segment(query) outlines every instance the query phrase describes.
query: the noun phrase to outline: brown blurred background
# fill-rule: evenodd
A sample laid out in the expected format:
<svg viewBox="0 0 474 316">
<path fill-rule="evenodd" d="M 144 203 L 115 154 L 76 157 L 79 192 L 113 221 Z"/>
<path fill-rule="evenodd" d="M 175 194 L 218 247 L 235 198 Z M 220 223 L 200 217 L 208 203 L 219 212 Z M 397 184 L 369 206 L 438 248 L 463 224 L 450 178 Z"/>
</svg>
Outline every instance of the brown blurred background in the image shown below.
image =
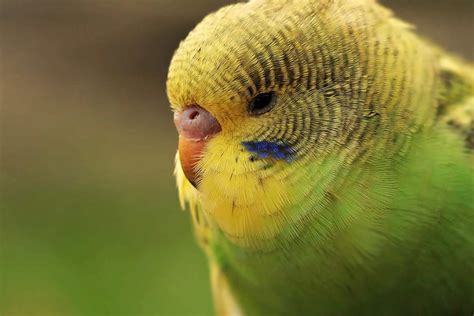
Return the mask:
<svg viewBox="0 0 474 316">
<path fill-rule="evenodd" d="M 209 12 L 234 1 L 216 0 L 75 0 L 1 0 L 0 16 L 1 187 L 0 248 L 0 315 L 211 315 L 212 311 L 205 258 L 194 242 L 188 214 L 179 210 L 172 172 L 177 139 L 165 92 L 166 71 L 173 51 L 193 26 Z M 420 33 L 467 59 L 474 59 L 473 32 L 473 0 L 467 0 L 388 0 L 384 2 L 400 16 L 416 25 Z"/>
</svg>

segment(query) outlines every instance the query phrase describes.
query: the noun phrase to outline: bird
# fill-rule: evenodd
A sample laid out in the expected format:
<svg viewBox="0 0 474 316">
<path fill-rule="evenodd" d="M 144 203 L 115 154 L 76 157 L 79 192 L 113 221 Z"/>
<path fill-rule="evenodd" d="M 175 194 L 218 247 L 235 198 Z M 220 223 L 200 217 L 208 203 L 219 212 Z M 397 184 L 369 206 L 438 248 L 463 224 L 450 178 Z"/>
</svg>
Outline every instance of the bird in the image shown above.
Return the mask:
<svg viewBox="0 0 474 316">
<path fill-rule="evenodd" d="M 228 5 L 205 17 L 179 45 L 170 62 L 166 88 L 179 138 L 175 172 L 181 206 L 190 210 L 195 236 L 208 258 L 215 310 L 219 315 L 472 315 L 474 308 L 474 65 L 419 35 L 414 27 L 374 0 L 251 0 Z"/>
</svg>

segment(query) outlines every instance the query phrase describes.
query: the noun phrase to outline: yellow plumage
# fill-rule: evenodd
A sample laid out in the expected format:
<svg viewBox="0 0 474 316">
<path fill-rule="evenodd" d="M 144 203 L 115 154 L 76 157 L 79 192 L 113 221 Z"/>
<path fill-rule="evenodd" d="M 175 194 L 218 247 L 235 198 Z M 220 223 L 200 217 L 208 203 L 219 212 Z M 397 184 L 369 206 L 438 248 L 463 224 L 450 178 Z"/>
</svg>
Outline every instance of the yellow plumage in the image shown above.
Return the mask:
<svg viewBox="0 0 474 316">
<path fill-rule="evenodd" d="M 387 142 L 398 131 L 413 125 L 413 133 L 420 126 L 429 126 L 435 121 L 436 107 L 432 91 L 439 83 L 436 75 L 441 70 L 433 67 L 440 56 L 431 47 L 411 33 L 409 25 L 392 17 L 391 13 L 374 2 L 365 0 L 343 1 L 318 0 L 280 1 L 260 0 L 228 6 L 205 18 L 180 46 L 171 63 L 167 91 L 175 111 L 189 104 L 205 105 L 222 125 L 222 134 L 210 141 L 199 168 L 204 175 L 200 194 L 190 185 L 185 185 L 186 180 L 182 175 L 178 177 L 180 184 L 182 199 L 189 197 L 192 205 L 202 198 L 207 213 L 231 239 L 249 245 L 260 239 L 271 239 L 294 215 L 281 212 L 288 204 L 291 190 L 284 184 L 297 181 L 282 161 L 276 161 L 273 168 L 266 170 L 261 166 L 267 162 L 248 163 L 250 154 L 243 151 L 239 140 L 251 138 L 269 138 L 291 133 L 289 141 L 297 144 L 295 149 L 314 150 L 305 147 L 319 137 L 318 160 L 301 161 L 290 169 L 305 167 L 309 162 L 317 167 L 325 155 L 339 146 L 340 154 L 354 160 L 363 149 L 356 140 L 372 132 L 378 124 L 391 124 L 392 132 L 385 135 Z M 304 99 L 297 100 L 293 107 L 300 107 L 299 116 L 284 121 L 285 113 L 272 113 L 265 124 L 283 126 L 278 130 L 263 128 L 261 118 L 248 117 L 245 106 L 254 94 L 269 91 L 277 91 L 281 102 L 292 102 L 287 96 L 290 91 L 297 92 L 301 87 L 316 88 L 319 94 L 306 97 L 317 100 L 321 134 L 307 132 L 314 123 L 313 115 L 305 112 L 307 108 L 299 105 Z M 347 102 L 344 118 L 340 108 L 332 104 Z M 363 148 L 375 147 L 371 142 L 364 142 Z M 399 146 L 404 146 L 404 139 L 399 139 Z M 338 140 L 324 143 L 335 136 Z M 401 115 L 404 120 L 393 120 Z M 340 95 L 349 96 L 344 101 Z M 378 146 L 383 147 L 384 142 L 378 142 Z M 295 193 L 304 196 L 302 192 Z"/>
</svg>

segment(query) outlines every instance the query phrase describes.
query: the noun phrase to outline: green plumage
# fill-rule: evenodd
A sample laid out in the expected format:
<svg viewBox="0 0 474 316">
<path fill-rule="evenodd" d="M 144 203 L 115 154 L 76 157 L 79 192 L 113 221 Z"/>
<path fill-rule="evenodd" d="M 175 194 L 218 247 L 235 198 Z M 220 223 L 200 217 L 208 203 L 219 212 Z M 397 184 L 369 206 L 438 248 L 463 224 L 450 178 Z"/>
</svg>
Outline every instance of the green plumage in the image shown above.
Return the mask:
<svg viewBox="0 0 474 316">
<path fill-rule="evenodd" d="M 230 244 L 224 237 L 217 238 L 212 250 L 246 312 L 251 315 L 461 315 L 470 313 L 474 304 L 473 278 L 474 274 L 473 201 L 473 173 L 463 149 L 463 143 L 444 129 L 415 137 L 411 152 L 398 161 L 378 162 L 372 166 L 357 167 L 343 181 L 344 190 L 329 198 L 325 210 L 318 210 L 319 215 L 310 219 L 295 240 L 283 246 L 280 251 L 256 252 L 243 250 Z"/>
<path fill-rule="evenodd" d="M 246 315 L 471 315 L 474 311 L 474 76 L 472 66 L 451 56 L 415 34 L 410 26 L 394 18 L 389 11 L 370 0 L 255 0 L 225 8 L 206 18 L 183 42 L 173 58 L 168 81 L 168 93 L 175 112 L 195 103 L 212 113 L 222 126 L 222 131 L 210 141 L 199 165 L 201 180 L 196 191 L 185 179 L 178 164 L 177 173 L 181 196 L 191 204 L 197 234 L 211 262 L 217 309 L 220 314 L 242 313 Z M 290 146 L 295 154 L 294 161 L 278 161 L 271 157 L 256 159 L 241 144 L 248 141 L 269 142 Z M 248 113 L 248 105 L 257 95 L 269 92 L 276 94 L 275 106 L 269 111 L 257 116 Z"/>
</svg>

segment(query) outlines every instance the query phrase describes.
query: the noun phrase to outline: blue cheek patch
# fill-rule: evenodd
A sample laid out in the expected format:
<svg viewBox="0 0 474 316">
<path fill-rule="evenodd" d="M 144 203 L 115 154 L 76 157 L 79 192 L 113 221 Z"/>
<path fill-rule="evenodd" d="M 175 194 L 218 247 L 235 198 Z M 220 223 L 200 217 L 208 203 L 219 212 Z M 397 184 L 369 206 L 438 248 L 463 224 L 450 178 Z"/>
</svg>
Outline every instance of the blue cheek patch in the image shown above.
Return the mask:
<svg viewBox="0 0 474 316">
<path fill-rule="evenodd" d="M 290 162 L 294 160 L 295 156 L 295 152 L 291 146 L 283 143 L 278 143 L 266 141 L 247 141 L 242 143 L 246 150 L 254 154 L 257 158 L 262 159 L 269 158 L 273 158 L 277 160 L 284 160 Z"/>
</svg>

